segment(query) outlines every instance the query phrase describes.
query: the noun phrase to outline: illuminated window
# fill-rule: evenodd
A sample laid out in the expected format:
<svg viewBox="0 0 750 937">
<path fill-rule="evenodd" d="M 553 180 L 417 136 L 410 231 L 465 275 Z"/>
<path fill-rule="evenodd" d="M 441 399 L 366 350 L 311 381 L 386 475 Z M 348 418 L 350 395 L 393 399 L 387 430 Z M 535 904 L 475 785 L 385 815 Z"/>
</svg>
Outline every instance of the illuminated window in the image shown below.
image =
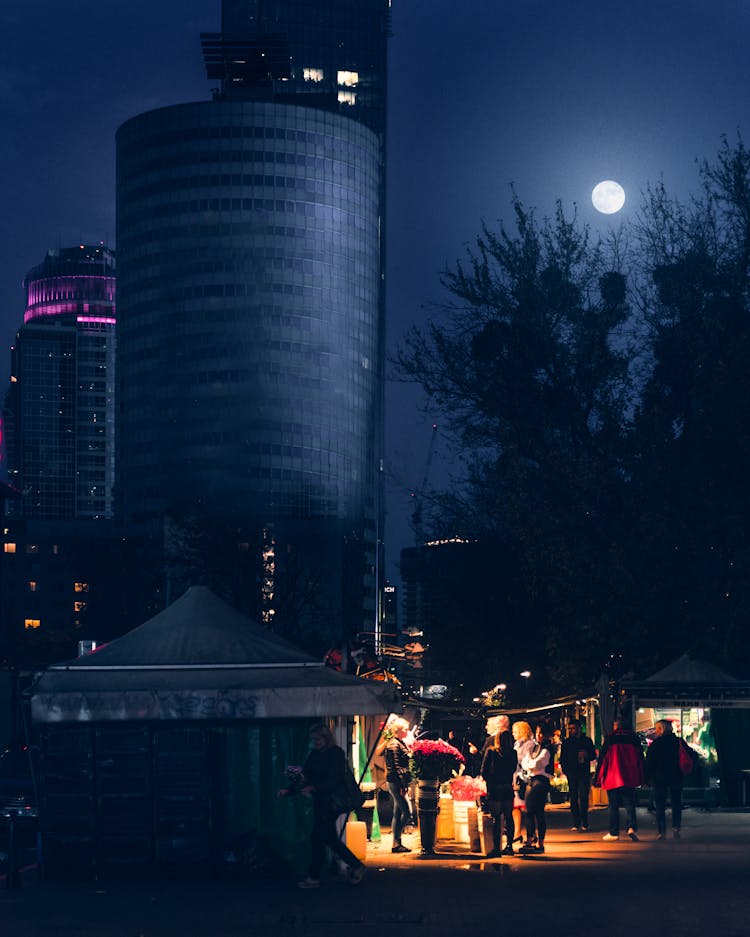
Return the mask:
<svg viewBox="0 0 750 937">
<path fill-rule="evenodd" d="M 75 601 L 74 604 L 74 611 L 77 613 L 86 610 L 88 604 L 84 601 Z"/>
<path fill-rule="evenodd" d="M 29 581 L 28 584 L 28 588 L 30 592 L 36 592 L 38 587 L 38 583 L 35 581 Z"/>
<path fill-rule="evenodd" d="M 74 591 L 77 593 L 87 593 L 89 590 L 89 584 L 85 582 L 74 582 Z"/>
<path fill-rule="evenodd" d="M 303 78 L 305 81 L 316 82 L 322 82 L 324 79 L 324 71 L 320 68 L 303 68 Z"/>
<path fill-rule="evenodd" d="M 4 552 L 10 554 L 16 553 L 16 543 L 4 543 Z"/>
<path fill-rule="evenodd" d="M 59 547 L 57 544 L 53 544 L 52 547 L 52 554 L 54 555 L 58 555 L 59 553 Z"/>
<path fill-rule="evenodd" d="M 27 554 L 39 554 L 39 546 L 36 544 L 27 544 L 25 549 Z"/>
<path fill-rule="evenodd" d="M 338 91 L 338 103 L 342 104 L 351 105 L 356 105 L 356 93 L 349 91 Z"/>
<path fill-rule="evenodd" d="M 36 619 L 26 618 L 24 623 L 25 629 L 38 629 L 41 623 L 40 619 Z"/>
<path fill-rule="evenodd" d="M 354 87 L 358 85 L 359 79 L 358 72 L 348 71 L 337 71 L 337 84 L 346 87 Z"/>
</svg>

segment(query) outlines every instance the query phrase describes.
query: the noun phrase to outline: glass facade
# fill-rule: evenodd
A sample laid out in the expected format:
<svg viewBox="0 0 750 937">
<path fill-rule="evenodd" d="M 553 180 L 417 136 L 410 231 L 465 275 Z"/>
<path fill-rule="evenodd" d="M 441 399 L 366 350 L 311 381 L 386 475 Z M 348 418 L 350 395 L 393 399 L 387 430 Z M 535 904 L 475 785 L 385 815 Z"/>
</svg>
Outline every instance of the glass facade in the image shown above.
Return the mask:
<svg viewBox="0 0 750 937">
<path fill-rule="evenodd" d="M 361 123 L 328 111 L 268 102 L 224 100 L 171 107 L 138 116 L 121 127 L 117 136 L 118 346 L 118 489 L 125 524 L 158 528 L 165 513 L 196 514 L 229 521 L 266 537 L 272 529 L 280 565 L 293 539 L 300 550 L 326 565 L 319 590 L 340 597 L 326 612 L 357 630 L 372 612 L 363 596 L 372 573 L 377 511 L 376 468 L 382 386 L 381 245 L 381 150 L 379 137 Z"/>
<path fill-rule="evenodd" d="M 222 0 L 222 34 L 204 34 L 203 40 L 208 76 L 221 80 L 221 94 L 226 98 L 265 98 L 279 102 L 303 103 L 307 106 L 342 113 L 363 122 L 382 137 L 385 127 L 386 73 L 386 44 L 390 29 L 390 0 L 262 0 Z"/>
<path fill-rule="evenodd" d="M 114 254 L 104 246 L 82 246 L 49 252 L 44 262 L 30 271 L 24 282 L 27 300 L 23 327 L 18 331 L 12 355 L 12 379 L 7 400 L 9 473 L 13 484 L 23 492 L 23 499 L 10 505 L 10 513 L 38 519 L 111 518 L 114 478 L 114 409 L 115 291 Z"/>
</svg>

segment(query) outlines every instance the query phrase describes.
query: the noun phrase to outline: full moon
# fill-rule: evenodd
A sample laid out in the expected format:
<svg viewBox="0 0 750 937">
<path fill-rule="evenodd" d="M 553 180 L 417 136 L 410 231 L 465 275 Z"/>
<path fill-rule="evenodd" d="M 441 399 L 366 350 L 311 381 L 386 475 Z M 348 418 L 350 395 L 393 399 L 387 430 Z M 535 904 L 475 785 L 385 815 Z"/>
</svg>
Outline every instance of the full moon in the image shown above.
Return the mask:
<svg viewBox="0 0 750 937">
<path fill-rule="evenodd" d="M 597 184 L 593 190 L 592 195 L 592 202 L 597 211 L 606 214 L 612 214 L 617 212 L 623 207 L 625 200 L 625 194 L 624 190 L 620 184 L 614 181 L 606 180 Z"/>
</svg>

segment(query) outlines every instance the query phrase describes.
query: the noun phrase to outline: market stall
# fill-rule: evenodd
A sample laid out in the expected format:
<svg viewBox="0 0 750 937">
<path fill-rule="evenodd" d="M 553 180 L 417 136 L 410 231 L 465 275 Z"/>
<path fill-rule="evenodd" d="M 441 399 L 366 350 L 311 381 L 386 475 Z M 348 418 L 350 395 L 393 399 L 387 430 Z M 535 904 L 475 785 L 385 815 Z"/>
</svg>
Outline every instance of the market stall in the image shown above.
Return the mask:
<svg viewBox="0 0 750 937">
<path fill-rule="evenodd" d="M 333 720 L 339 743 L 348 749 L 355 714 L 382 716 L 401 709 L 396 685 L 338 673 L 243 616 L 204 587 L 193 587 L 167 609 L 122 637 L 79 659 L 45 669 L 32 688 L 31 713 L 41 741 L 41 818 L 45 870 L 52 873 L 183 867 L 189 864 L 220 865 L 227 854 L 246 856 L 267 847 L 287 861 L 295 861 L 305 837 L 304 798 L 277 801 L 286 766 L 304 761 L 309 725 L 321 719 Z"/>
<path fill-rule="evenodd" d="M 661 670 L 641 681 L 622 681 L 621 691 L 630 701 L 635 717 L 636 730 L 648 737 L 658 719 L 670 719 L 676 731 L 699 756 L 696 769 L 686 780 L 686 796 L 707 807 L 720 803 L 727 805 L 740 805 L 749 795 L 744 789 L 744 778 L 750 766 L 746 740 L 750 735 L 750 681 L 739 680 L 710 663 L 685 654 Z"/>
</svg>

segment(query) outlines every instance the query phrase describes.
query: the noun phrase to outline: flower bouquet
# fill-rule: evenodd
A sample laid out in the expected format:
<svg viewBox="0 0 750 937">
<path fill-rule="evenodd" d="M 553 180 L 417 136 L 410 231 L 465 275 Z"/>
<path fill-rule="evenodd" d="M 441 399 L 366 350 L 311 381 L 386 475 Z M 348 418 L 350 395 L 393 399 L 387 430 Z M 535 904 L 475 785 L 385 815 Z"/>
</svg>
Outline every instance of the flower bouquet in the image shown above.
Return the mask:
<svg viewBox="0 0 750 937">
<path fill-rule="evenodd" d="M 298 793 L 304 785 L 305 781 L 301 766 L 290 765 L 285 768 L 286 786 L 290 793 Z"/>
<path fill-rule="evenodd" d="M 463 755 L 453 746 L 442 740 L 417 739 L 411 747 L 410 768 L 413 777 L 419 780 L 426 780 L 445 781 L 451 778 L 465 762 Z"/>
<path fill-rule="evenodd" d="M 449 780 L 449 788 L 451 796 L 454 801 L 465 801 L 474 802 L 485 796 L 487 792 L 486 783 L 482 777 L 473 777 L 465 775 L 459 775 Z"/>
</svg>

